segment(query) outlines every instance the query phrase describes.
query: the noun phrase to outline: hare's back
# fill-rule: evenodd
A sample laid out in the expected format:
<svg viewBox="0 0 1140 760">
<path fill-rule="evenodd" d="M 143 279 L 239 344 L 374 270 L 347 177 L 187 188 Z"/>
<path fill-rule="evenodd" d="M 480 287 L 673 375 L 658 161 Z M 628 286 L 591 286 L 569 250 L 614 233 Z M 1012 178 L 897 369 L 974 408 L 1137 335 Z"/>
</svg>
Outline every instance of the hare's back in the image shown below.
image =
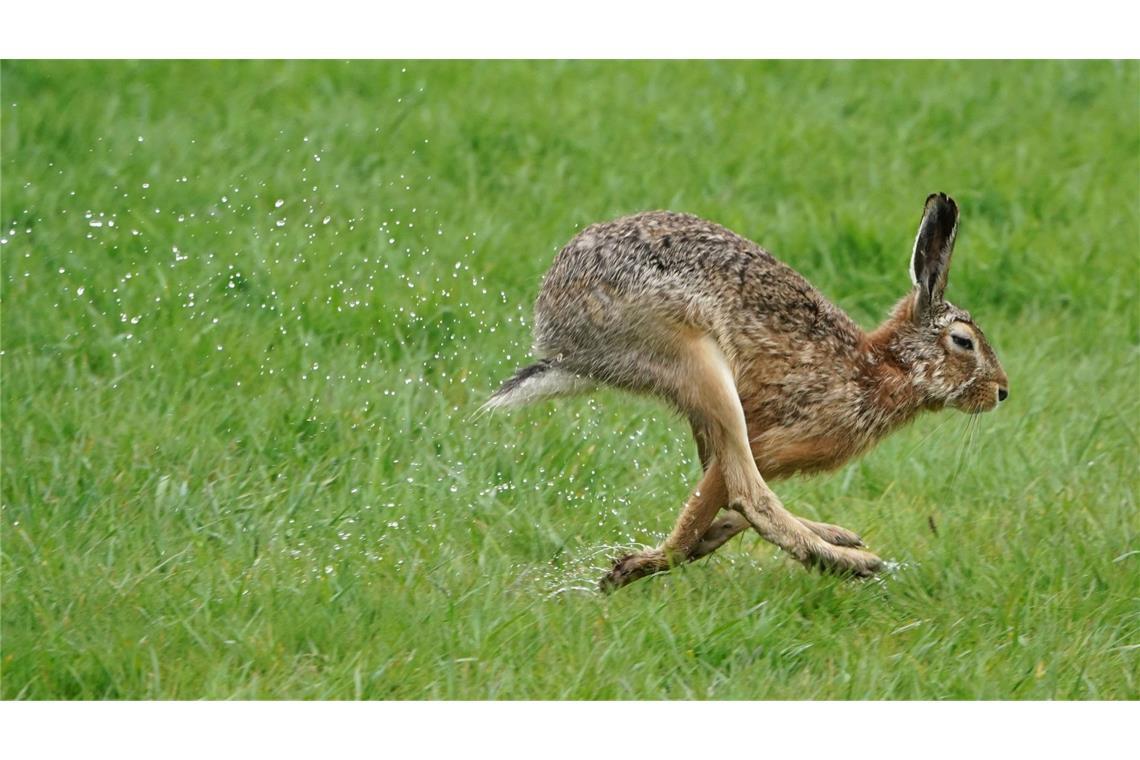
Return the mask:
<svg viewBox="0 0 1140 760">
<path fill-rule="evenodd" d="M 723 273 L 738 271 L 743 266 L 779 264 L 773 257 L 754 243 L 721 226 L 693 215 L 655 210 L 589 226 L 573 238 L 558 254 L 545 282 L 546 287 L 572 286 L 601 281 L 630 288 L 655 283 L 655 275 L 687 275 L 686 281 L 696 288 Z"/>
<path fill-rule="evenodd" d="M 598 311 L 599 305 L 619 304 L 648 311 L 724 336 L 737 331 L 816 334 L 841 327 L 832 321 L 846 319 L 807 280 L 755 243 L 722 226 L 689 214 L 656 210 L 586 227 L 560 251 L 546 276 L 536 307 L 537 323 L 549 323 L 568 311 Z"/>
</svg>

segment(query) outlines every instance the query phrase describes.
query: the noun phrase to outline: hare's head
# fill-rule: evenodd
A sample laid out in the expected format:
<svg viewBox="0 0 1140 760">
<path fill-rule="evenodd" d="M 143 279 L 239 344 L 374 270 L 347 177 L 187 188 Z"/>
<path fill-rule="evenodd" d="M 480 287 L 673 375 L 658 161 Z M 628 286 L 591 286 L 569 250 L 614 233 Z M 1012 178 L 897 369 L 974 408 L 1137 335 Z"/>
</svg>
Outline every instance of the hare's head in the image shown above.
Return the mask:
<svg viewBox="0 0 1140 760">
<path fill-rule="evenodd" d="M 910 269 L 914 289 L 896 308 L 892 321 L 895 327 L 894 350 L 911 369 L 916 390 L 933 406 L 948 405 L 966 412 L 977 413 L 991 410 L 1008 396 L 1008 378 L 981 330 L 968 313 L 945 300 L 944 296 L 958 222 L 958 209 L 952 198 L 938 192 L 927 197 L 921 223 L 915 240 Z"/>
</svg>

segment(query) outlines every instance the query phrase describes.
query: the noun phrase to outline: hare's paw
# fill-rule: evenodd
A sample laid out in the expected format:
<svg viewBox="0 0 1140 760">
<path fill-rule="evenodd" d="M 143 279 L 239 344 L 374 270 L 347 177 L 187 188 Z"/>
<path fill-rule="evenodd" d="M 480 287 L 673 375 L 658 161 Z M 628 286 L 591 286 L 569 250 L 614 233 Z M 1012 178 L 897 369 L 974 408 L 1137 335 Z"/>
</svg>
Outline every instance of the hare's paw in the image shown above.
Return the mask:
<svg viewBox="0 0 1140 760">
<path fill-rule="evenodd" d="M 860 536 L 854 532 L 840 526 L 808 520 L 800 516 L 799 521 L 806 527 L 829 544 L 845 547 L 862 547 L 863 543 Z"/>
<path fill-rule="evenodd" d="M 805 564 L 832 574 L 865 578 L 870 577 L 883 568 L 883 562 L 877 555 L 865 550 L 822 543 L 810 549 Z"/>
<path fill-rule="evenodd" d="M 647 550 L 626 555 L 615 561 L 613 569 L 600 580 L 599 587 L 602 592 L 609 593 L 638 579 L 668 569 L 670 564 L 664 553 L 657 550 Z"/>
</svg>

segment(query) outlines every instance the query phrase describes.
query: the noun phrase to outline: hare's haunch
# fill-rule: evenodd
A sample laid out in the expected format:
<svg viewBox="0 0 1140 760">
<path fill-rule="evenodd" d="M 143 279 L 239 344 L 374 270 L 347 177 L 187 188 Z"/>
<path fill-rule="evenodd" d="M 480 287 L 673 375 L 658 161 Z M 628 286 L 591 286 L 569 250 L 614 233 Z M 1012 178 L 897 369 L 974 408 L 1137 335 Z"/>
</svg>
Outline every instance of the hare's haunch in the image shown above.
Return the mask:
<svg viewBox="0 0 1140 760">
<path fill-rule="evenodd" d="M 661 547 L 621 557 L 600 584 L 607 590 L 710 553 L 749 525 L 805 565 L 854 576 L 870 576 L 882 566 L 879 558 L 863 548 L 859 536 L 841 527 L 801 519 L 787 511 L 765 480 L 838 467 L 920 413 L 949 406 L 973 413 L 991 410 L 1008 395 L 1008 380 L 990 346 L 968 313 L 943 300 L 959 215 L 955 202 L 942 193 L 928 196 L 909 265 L 913 287 L 876 330 L 867 334 L 800 275 L 754 243 L 718 225 L 690 215 L 653 211 L 587 227 L 561 250 L 545 277 L 535 308 L 535 351 L 541 361 L 518 370 L 486 403 L 491 409 L 584 392 L 602 384 L 659 397 L 681 411 L 691 424 L 705 474 Z"/>
</svg>

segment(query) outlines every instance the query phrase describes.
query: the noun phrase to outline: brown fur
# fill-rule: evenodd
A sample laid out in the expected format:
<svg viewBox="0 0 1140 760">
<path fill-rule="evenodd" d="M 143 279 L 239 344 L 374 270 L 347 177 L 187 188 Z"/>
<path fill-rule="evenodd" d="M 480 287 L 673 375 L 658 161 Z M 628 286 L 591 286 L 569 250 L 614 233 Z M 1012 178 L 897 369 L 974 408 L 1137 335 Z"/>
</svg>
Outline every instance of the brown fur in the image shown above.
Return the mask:
<svg viewBox="0 0 1140 760">
<path fill-rule="evenodd" d="M 957 205 L 943 194 L 928 197 L 911 261 L 913 289 L 874 332 L 866 333 L 796 272 L 753 243 L 720 226 L 689 215 L 655 211 L 588 227 L 561 250 L 544 281 L 535 312 L 536 350 L 543 361 L 519 371 L 488 402 L 491 407 L 578 392 L 600 383 L 658 396 L 690 418 L 705 473 L 666 541 L 659 548 L 622 557 L 601 583 L 607 589 L 710 553 L 748 525 L 807 565 L 865 577 L 882 565 L 849 530 L 792 516 L 767 485 L 767 480 L 837 468 L 921 412 L 949 405 L 971 412 L 991 410 L 1008 393 L 1006 376 L 981 331 L 968 314 L 943 300 L 958 219 Z"/>
</svg>

